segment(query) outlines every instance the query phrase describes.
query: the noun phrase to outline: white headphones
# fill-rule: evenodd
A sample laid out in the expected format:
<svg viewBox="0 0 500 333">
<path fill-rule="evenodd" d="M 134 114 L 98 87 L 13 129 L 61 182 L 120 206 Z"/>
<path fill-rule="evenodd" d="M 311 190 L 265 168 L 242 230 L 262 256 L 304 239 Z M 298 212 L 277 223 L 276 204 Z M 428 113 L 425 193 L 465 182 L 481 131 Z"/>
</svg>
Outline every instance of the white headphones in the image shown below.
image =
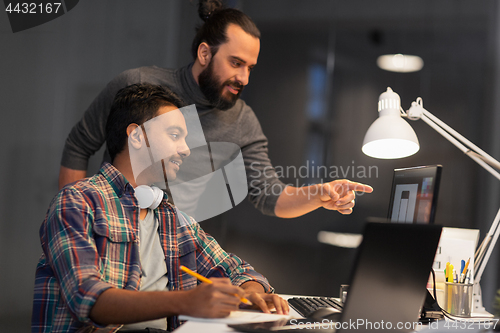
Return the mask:
<svg viewBox="0 0 500 333">
<path fill-rule="evenodd" d="M 139 203 L 140 209 L 153 209 L 157 208 L 160 204 L 164 196 L 164 192 L 159 188 L 155 186 L 140 185 L 135 188 L 135 196 Z"/>
</svg>

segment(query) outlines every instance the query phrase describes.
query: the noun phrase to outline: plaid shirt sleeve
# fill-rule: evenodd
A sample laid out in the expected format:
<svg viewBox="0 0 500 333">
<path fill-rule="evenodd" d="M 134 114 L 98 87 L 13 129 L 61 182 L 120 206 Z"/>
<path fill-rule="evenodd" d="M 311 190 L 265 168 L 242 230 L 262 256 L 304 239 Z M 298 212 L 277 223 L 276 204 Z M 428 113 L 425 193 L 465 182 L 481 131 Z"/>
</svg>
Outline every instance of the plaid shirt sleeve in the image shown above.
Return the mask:
<svg viewBox="0 0 500 333">
<path fill-rule="evenodd" d="M 197 263 L 197 270 L 199 274 L 208 277 L 229 277 L 233 285 L 239 286 L 248 281 L 254 281 L 258 282 L 263 286 L 266 293 L 273 293 L 274 289 L 263 275 L 255 271 L 251 265 L 233 254 L 225 252 L 214 238 L 208 234 L 204 232 L 197 222 L 192 219 L 192 222 L 189 226 L 191 229 L 198 246 L 196 259 Z"/>
<path fill-rule="evenodd" d="M 94 215 L 89 203 L 81 192 L 70 189 L 64 189 L 55 199 L 48 213 L 47 220 L 42 227 L 40 234 L 42 242 L 42 247 L 48 263 L 51 267 L 59 283 L 61 296 L 75 319 L 83 323 L 98 327 L 103 327 L 90 320 L 89 315 L 92 307 L 101 293 L 113 286 L 100 280 L 100 260 L 92 234 L 92 223 Z"/>
</svg>

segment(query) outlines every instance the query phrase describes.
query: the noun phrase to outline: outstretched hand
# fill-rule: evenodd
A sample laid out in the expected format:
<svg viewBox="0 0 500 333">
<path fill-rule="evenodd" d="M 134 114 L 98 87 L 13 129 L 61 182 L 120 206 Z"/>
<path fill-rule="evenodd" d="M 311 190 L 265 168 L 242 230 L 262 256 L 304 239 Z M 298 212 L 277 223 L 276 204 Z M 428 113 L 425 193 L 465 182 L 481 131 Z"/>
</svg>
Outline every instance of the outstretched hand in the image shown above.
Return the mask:
<svg viewBox="0 0 500 333">
<path fill-rule="evenodd" d="M 351 214 L 355 203 L 355 192 L 371 193 L 374 190 L 371 186 L 343 179 L 323 184 L 320 199 L 322 201 L 322 205 L 325 209 L 336 210 L 342 214 Z"/>
</svg>

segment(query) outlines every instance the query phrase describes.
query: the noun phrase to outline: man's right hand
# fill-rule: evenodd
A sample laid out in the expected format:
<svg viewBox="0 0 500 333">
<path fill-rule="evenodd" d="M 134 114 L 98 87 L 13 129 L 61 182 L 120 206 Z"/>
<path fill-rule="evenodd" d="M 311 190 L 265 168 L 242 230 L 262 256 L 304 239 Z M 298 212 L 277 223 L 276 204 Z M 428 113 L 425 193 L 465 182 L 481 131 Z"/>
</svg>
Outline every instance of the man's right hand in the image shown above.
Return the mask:
<svg viewBox="0 0 500 333">
<path fill-rule="evenodd" d="M 89 316 L 92 321 L 101 325 L 134 323 L 182 314 L 195 317 L 216 318 L 228 316 L 231 311 L 238 310 L 240 302 L 240 298 L 244 296 L 245 292 L 242 288 L 232 285 L 228 278 L 211 278 L 212 284 L 202 283 L 195 288 L 187 291 L 156 291 L 144 292 L 112 288 L 106 290 L 100 294 L 90 312 Z"/>
<path fill-rule="evenodd" d="M 182 305 L 183 310 L 182 313 L 189 316 L 207 318 L 219 318 L 228 316 L 231 311 L 239 310 L 240 298 L 244 296 L 245 292 L 242 288 L 232 285 L 229 278 L 211 278 L 212 284 L 202 283 L 195 288 L 186 293 L 186 303 Z"/>
</svg>

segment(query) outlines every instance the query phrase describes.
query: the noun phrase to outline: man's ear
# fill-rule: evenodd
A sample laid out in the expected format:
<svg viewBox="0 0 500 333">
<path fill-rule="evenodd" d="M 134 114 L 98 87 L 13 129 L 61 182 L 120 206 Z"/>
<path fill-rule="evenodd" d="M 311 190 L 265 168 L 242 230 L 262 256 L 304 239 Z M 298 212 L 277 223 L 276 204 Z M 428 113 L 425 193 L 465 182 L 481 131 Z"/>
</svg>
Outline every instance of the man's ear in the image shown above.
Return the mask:
<svg viewBox="0 0 500 333">
<path fill-rule="evenodd" d="M 128 125 L 127 130 L 128 139 L 129 145 L 135 149 L 139 150 L 142 146 L 145 141 L 143 135 L 142 130 L 139 125 L 133 123 Z"/>
<path fill-rule="evenodd" d="M 198 51 L 197 56 L 198 56 L 198 60 L 202 66 L 205 66 L 209 64 L 212 57 L 212 55 L 210 47 L 206 42 L 202 42 L 198 47 Z"/>
</svg>

